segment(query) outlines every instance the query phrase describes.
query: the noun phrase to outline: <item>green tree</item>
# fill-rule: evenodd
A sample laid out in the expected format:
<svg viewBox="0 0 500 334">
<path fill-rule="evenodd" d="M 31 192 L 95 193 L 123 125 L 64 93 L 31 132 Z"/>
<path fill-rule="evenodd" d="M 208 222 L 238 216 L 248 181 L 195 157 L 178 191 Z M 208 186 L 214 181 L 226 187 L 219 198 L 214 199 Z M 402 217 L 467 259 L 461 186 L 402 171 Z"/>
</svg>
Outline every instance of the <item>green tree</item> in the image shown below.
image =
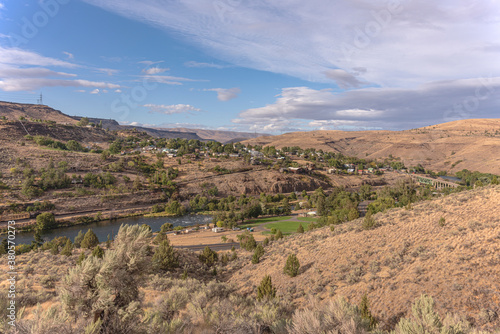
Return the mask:
<svg viewBox="0 0 500 334">
<path fill-rule="evenodd" d="M 70 256 L 72 255 L 73 245 L 71 242 L 72 241 L 68 239 L 66 242 L 66 243 L 61 252 L 61 255 Z"/>
<path fill-rule="evenodd" d="M 174 230 L 173 229 L 173 224 L 171 223 L 166 223 L 161 226 L 160 232 L 165 232 Z"/>
<path fill-rule="evenodd" d="M 55 217 L 53 213 L 47 212 L 46 212 L 39 214 L 36 218 L 36 225 L 35 229 L 39 229 L 41 231 L 47 230 L 55 227 L 56 223 Z"/>
<path fill-rule="evenodd" d="M 77 124 L 77 125 L 85 127 L 85 126 L 89 125 L 89 119 L 86 117 L 82 117 L 78 123 Z"/>
<path fill-rule="evenodd" d="M 278 229 L 275 235 L 275 239 L 278 240 L 283 238 L 283 234 L 282 234 L 281 230 Z"/>
<path fill-rule="evenodd" d="M 371 212 L 369 211 L 368 211 L 363 221 L 362 225 L 363 229 L 368 230 L 375 228 L 377 224 L 376 220 L 373 217 Z"/>
<path fill-rule="evenodd" d="M 153 267 L 157 270 L 163 270 L 167 271 L 179 266 L 179 257 L 177 253 L 174 249 L 170 244 L 168 239 L 164 239 L 159 245 L 154 254 L 152 259 Z"/>
<path fill-rule="evenodd" d="M 265 275 L 257 289 L 257 298 L 258 300 L 267 299 L 271 299 L 276 297 L 276 289 L 272 284 L 271 276 L 269 275 Z"/>
<path fill-rule="evenodd" d="M 361 318 L 369 322 L 369 326 L 371 329 L 375 328 L 375 327 L 377 323 L 376 319 L 374 318 L 369 308 L 369 300 L 367 294 L 365 293 L 362 297 L 359 307 Z"/>
<path fill-rule="evenodd" d="M 297 233 L 304 233 L 304 229 L 301 223 L 300 223 L 297 229 Z"/>
<path fill-rule="evenodd" d="M 99 258 L 103 258 L 104 254 L 104 250 L 100 247 L 99 246 L 98 244 L 97 247 L 96 245 L 92 252 L 92 256 Z"/>
<path fill-rule="evenodd" d="M 265 254 L 263 246 L 260 244 L 255 248 L 254 253 L 252 259 L 252 263 L 255 264 L 259 263 L 260 262 L 260 258 Z"/>
<path fill-rule="evenodd" d="M 86 258 L 85 252 L 83 252 L 85 251 L 81 252 L 77 260 L 77 265 L 80 265 Z"/>
<path fill-rule="evenodd" d="M 74 239 L 74 246 L 75 248 L 79 248 L 81 247 L 81 243 L 83 240 L 85 235 L 83 234 L 82 230 L 80 230 L 77 235 Z"/>
<path fill-rule="evenodd" d="M 213 266 L 218 260 L 218 253 L 212 250 L 207 246 L 206 246 L 202 253 L 199 256 L 199 260 L 203 263 L 209 266 Z"/>
<path fill-rule="evenodd" d="M 240 243 L 240 247 L 248 251 L 251 251 L 255 249 L 257 245 L 257 244 L 254 237 L 247 231 L 242 234 L 238 235 L 237 234 L 237 239 L 238 239 Z"/>
<path fill-rule="evenodd" d="M 284 269 L 284 273 L 290 276 L 290 277 L 294 277 L 298 275 L 300 267 L 300 264 L 298 259 L 295 254 L 290 254 L 287 259 Z"/>
<path fill-rule="evenodd" d="M 91 249 L 98 245 L 99 243 L 99 241 L 96 235 L 92 230 L 93 229 L 89 229 L 85 235 L 81 243 L 81 248 L 86 248 Z"/>
</svg>

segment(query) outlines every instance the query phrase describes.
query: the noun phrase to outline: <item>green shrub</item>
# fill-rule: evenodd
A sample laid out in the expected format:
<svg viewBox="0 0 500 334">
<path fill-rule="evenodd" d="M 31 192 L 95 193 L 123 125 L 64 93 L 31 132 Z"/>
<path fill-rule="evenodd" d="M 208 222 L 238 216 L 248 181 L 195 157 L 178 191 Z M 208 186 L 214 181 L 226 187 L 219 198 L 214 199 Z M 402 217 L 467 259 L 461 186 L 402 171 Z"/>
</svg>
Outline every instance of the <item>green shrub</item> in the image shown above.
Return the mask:
<svg viewBox="0 0 500 334">
<path fill-rule="evenodd" d="M 269 275 L 265 275 L 257 289 L 257 298 L 258 300 L 267 299 L 271 299 L 276 297 L 276 289 L 272 284 L 271 276 Z"/>
<path fill-rule="evenodd" d="M 82 252 L 79 256 L 76 263 L 78 264 L 76 265 L 80 265 L 86 258 L 85 252 Z"/>
<path fill-rule="evenodd" d="M 237 237 L 240 243 L 240 247 L 245 250 L 250 251 L 254 250 L 257 246 L 257 244 L 254 237 L 249 233 L 251 232 L 244 232 L 243 234 L 239 235 L 237 235 Z"/>
<path fill-rule="evenodd" d="M 283 234 L 282 234 L 281 230 L 278 229 L 275 235 L 275 239 L 278 240 L 283 238 Z"/>
<path fill-rule="evenodd" d="M 211 250 L 207 245 L 204 250 L 199 256 L 199 260 L 203 263 L 209 266 L 213 266 L 218 260 L 218 255 L 216 251 Z"/>
<path fill-rule="evenodd" d="M 366 294 L 365 293 L 362 297 L 359 307 L 361 318 L 368 322 L 370 328 L 375 328 L 375 327 L 377 323 L 376 319 L 374 318 L 369 308 L 369 300 Z"/>
<path fill-rule="evenodd" d="M 104 254 L 104 250 L 97 245 L 93 250 L 92 252 L 92 256 L 99 258 L 103 258 Z"/>
<path fill-rule="evenodd" d="M 179 266 L 179 258 L 177 253 L 174 249 L 170 244 L 168 238 L 167 238 L 161 242 L 155 252 L 152 259 L 153 267 L 157 270 L 166 270 L 164 271 L 170 270 Z"/>
<path fill-rule="evenodd" d="M 69 256 L 73 255 L 72 254 L 73 245 L 69 239 L 66 242 L 66 243 L 61 252 L 61 255 Z"/>
<path fill-rule="evenodd" d="M 373 218 L 371 212 L 367 212 L 367 213 L 363 221 L 362 226 L 363 229 L 368 230 L 375 228 L 377 224 L 376 220 Z"/>
<path fill-rule="evenodd" d="M 300 264 L 298 259 L 295 254 L 290 254 L 287 259 L 284 269 L 284 273 L 290 276 L 290 277 L 294 277 L 298 275 L 300 267 Z"/>
<path fill-rule="evenodd" d="M 35 228 L 40 230 L 41 231 L 47 230 L 55 227 L 56 224 L 55 215 L 49 212 L 44 212 L 36 217 L 36 226 Z"/>
<path fill-rule="evenodd" d="M 77 235 L 74 239 L 74 247 L 76 248 L 80 248 L 81 246 L 81 242 L 83 241 L 84 237 L 85 236 L 81 230 L 80 230 Z"/>
<path fill-rule="evenodd" d="M 99 241 L 97 237 L 93 231 L 91 230 L 93 229 L 89 229 L 85 235 L 81 243 L 81 247 L 84 248 L 92 249 L 93 248 L 99 244 Z"/>
<path fill-rule="evenodd" d="M 264 249 L 262 245 L 260 243 L 255 249 L 252 259 L 252 263 L 255 264 L 256 264 L 260 262 L 260 258 L 264 255 Z"/>
<path fill-rule="evenodd" d="M 297 233 L 304 233 L 304 229 L 301 223 L 300 223 L 297 229 Z"/>
</svg>

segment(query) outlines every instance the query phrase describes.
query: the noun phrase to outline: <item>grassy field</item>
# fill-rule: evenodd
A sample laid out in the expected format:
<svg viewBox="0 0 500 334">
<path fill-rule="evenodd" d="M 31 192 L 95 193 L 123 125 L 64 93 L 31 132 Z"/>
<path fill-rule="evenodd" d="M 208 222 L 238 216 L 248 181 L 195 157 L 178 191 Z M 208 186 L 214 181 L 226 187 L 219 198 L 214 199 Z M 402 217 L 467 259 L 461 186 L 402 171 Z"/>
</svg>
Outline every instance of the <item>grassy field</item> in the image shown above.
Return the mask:
<svg viewBox="0 0 500 334">
<path fill-rule="evenodd" d="M 298 227 L 301 223 L 305 230 L 307 226 L 308 225 L 304 223 L 299 221 L 280 221 L 282 222 L 278 222 L 265 225 L 265 228 L 270 229 L 275 228 L 280 230 L 284 234 L 290 234 L 296 232 L 296 231 Z M 270 231 L 265 231 L 264 234 L 270 234 Z"/>
<path fill-rule="evenodd" d="M 318 220 L 318 218 L 316 217 L 298 217 L 297 219 L 301 221 L 310 222 L 317 222 Z"/>
<path fill-rule="evenodd" d="M 243 229 L 244 228 L 251 227 L 255 227 L 264 223 L 273 222 L 278 221 L 287 220 L 291 218 L 291 216 L 276 216 L 278 217 L 273 217 L 256 219 L 252 220 L 247 223 L 240 225 L 237 226 Z"/>
</svg>

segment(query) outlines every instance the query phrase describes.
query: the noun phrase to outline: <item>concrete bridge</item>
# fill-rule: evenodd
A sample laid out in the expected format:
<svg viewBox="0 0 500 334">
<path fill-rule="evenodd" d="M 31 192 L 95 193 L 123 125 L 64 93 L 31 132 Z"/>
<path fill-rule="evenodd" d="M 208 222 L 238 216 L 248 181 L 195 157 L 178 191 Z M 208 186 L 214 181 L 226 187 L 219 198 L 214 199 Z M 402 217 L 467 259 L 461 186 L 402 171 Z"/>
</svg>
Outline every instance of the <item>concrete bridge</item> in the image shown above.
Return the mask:
<svg viewBox="0 0 500 334">
<path fill-rule="evenodd" d="M 428 177 L 418 175 L 410 174 L 411 178 L 413 179 L 421 184 L 431 185 L 437 189 L 450 188 L 455 188 L 459 187 L 459 184 L 442 180 L 430 178 Z"/>
</svg>

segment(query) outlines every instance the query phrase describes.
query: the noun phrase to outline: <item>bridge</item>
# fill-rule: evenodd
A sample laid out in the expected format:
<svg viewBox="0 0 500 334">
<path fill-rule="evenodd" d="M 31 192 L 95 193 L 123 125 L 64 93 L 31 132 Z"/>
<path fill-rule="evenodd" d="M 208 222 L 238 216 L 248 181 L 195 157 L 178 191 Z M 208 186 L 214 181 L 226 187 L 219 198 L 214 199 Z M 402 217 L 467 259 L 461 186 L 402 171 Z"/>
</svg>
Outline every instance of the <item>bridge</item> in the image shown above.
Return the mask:
<svg viewBox="0 0 500 334">
<path fill-rule="evenodd" d="M 410 176 L 415 180 L 421 184 L 431 185 L 437 189 L 450 188 L 455 188 L 459 187 L 459 184 L 442 180 L 436 179 L 431 178 L 423 176 L 411 174 Z"/>
</svg>

